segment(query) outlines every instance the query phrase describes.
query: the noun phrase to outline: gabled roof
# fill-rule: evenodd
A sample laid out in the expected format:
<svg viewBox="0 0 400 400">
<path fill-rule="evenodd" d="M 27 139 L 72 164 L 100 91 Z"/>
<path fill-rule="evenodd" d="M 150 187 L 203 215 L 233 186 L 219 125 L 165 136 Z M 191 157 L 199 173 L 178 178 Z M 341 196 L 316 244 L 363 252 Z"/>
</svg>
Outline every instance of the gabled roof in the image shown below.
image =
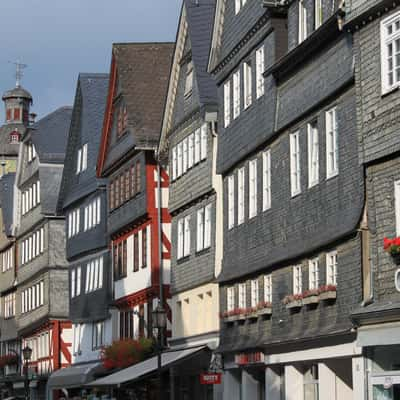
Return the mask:
<svg viewBox="0 0 400 400">
<path fill-rule="evenodd" d="M 69 133 L 60 196 L 60 206 L 64 208 L 81 197 L 85 196 L 95 190 L 100 182 L 96 177 L 96 171 L 95 171 L 100 142 L 106 103 L 109 80 L 109 74 L 91 73 L 81 73 L 78 78 L 77 86 L 71 123 Z M 76 178 L 76 155 L 79 149 L 84 143 L 88 143 L 88 152 L 87 169 L 78 181 Z"/>
<path fill-rule="evenodd" d="M 216 80 L 207 72 L 211 44 L 216 6 L 216 0 L 201 1 L 197 4 L 190 0 L 184 0 L 182 7 L 175 48 L 172 68 L 169 81 L 168 94 L 165 107 L 161 137 L 159 147 L 159 151 L 163 151 L 166 144 L 165 142 L 166 136 L 172 128 L 172 123 L 175 99 L 180 72 L 180 65 L 182 57 L 187 36 L 189 36 L 191 44 L 191 54 L 194 73 L 197 84 L 200 102 L 199 106 L 213 105 L 218 103 Z"/>
<path fill-rule="evenodd" d="M 15 173 L 10 173 L 3 176 L 0 180 L 0 206 L 2 210 L 4 227 L 6 236 L 11 236 L 11 232 L 13 221 L 14 197 L 14 191 Z"/>
<path fill-rule="evenodd" d="M 121 43 L 113 45 L 109 89 L 101 143 L 101 148 L 98 161 L 98 175 L 104 172 L 112 127 L 112 119 L 113 103 L 117 95 L 122 97 L 127 108 L 127 116 L 130 135 L 125 143 L 114 151 L 111 159 L 107 160 L 107 168 L 133 148 L 142 149 L 154 149 L 158 142 L 160 133 L 163 111 L 174 44 L 170 43 Z M 116 91 L 120 87 L 120 92 Z"/>
<path fill-rule="evenodd" d="M 63 164 L 65 156 L 67 138 L 71 121 L 72 107 L 64 106 L 47 115 L 36 123 L 30 128 L 32 140 L 41 163 L 46 163 Z"/>
</svg>

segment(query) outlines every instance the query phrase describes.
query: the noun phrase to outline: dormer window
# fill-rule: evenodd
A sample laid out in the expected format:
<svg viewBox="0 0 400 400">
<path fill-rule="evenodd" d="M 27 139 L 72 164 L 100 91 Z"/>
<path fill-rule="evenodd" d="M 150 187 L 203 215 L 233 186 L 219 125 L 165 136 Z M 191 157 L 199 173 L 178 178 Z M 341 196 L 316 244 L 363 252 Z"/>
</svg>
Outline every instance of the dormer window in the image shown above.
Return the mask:
<svg viewBox="0 0 400 400">
<path fill-rule="evenodd" d="M 76 174 L 79 174 L 87 169 L 87 152 L 88 146 L 86 142 L 79 150 L 78 148 L 77 161 L 77 165 Z"/>
<path fill-rule="evenodd" d="M 20 142 L 20 132 L 19 134 L 18 130 L 16 130 L 10 133 L 10 144 L 16 144 Z"/>
<path fill-rule="evenodd" d="M 27 157 L 28 163 L 32 162 L 36 157 L 36 153 L 35 148 L 32 142 L 29 142 L 27 145 Z"/>
<path fill-rule="evenodd" d="M 126 106 L 123 106 L 119 108 L 118 112 L 118 116 L 117 131 L 118 137 L 122 136 L 125 131 L 126 131 L 127 127 L 127 110 Z"/>
<path fill-rule="evenodd" d="M 185 86 L 185 94 L 184 92 L 185 97 L 190 96 L 192 92 L 193 88 L 193 65 L 192 61 L 189 61 L 187 65 L 186 79 Z"/>
</svg>

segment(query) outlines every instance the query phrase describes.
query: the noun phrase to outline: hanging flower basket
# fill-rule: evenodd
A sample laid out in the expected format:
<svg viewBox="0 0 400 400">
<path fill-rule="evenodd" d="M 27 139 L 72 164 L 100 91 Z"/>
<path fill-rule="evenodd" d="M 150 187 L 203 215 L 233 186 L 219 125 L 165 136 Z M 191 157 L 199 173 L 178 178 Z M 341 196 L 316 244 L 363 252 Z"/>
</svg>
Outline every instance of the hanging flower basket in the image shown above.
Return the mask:
<svg viewBox="0 0 400 400">
<path fill-rule="evenodd" d="M 302 294 L 292 294 L 284 297 L 283 302 L 285 305 L 287 309 L 294 309 L 301 308 L 303 304 L 303 301 Z"/>
<path fill-rule="evenodd" d="M 154 343 L 152 339 L 142 338 L 137 340 L 131 339 L 127 339 L 115 341 L 109 346 L 103 347 L 101 354 L 101 359 L 105 369 L 123 369 L 142 361 L 150 356 L 154 350 Z"/>
<path fill-rule="evenodd" d="M 246 310 L 248 309 L 239 308 L 235 308 L 235 309 L 228 311 L 227 311 L 220 313 L 220 317 L 224 322 L 229 323 L 239 320 L 244 320 L 246 317 Z"/>
<path fill-rule="evenodd" d="M 13 354 L 8 354 L 0 357 L 0 368 L 4 368 L 6 366 L 18 365 L 18 359 L 17 355 Z"/>
<path fill-rule="evenodd" d="M 318 289 L 319 293 L 319 296 L 320 300 L 331 300 L 336 299 L 337 295 L 336 289 L 336 285 L 329 284 L 331 285 L 326 285 L 322 286 Z"/>
<path fill-rule="evenodd" d="M 303 291 L 302 298 L 303 304 L 306 305 L 318 304 L 320 300 L 319 295 L 319 290 L 317 289 L 311 289 L 304 292 Z"/>
<path fill-rule="evenodd" d="M 400 237 L 393 238 L 395 239 L 384 238 L 384 250 L 390 254 L 392 256 L 393 260 L 396 264 L 400 264 Z"/>
</svg>

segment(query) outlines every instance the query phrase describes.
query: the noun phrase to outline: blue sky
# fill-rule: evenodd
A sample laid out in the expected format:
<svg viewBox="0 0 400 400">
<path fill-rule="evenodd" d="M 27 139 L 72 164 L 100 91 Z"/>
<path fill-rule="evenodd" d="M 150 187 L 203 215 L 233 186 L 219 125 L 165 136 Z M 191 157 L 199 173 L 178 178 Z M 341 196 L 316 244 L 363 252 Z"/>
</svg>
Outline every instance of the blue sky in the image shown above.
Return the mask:
<svg viewBox="0 0 400 400">
<path fill-rule="evenodd" d="M 21 84 L 32 93 L 34 100 L 32 111 L 37 113 L 39 118 L 62 105 L 73 105 L 77 77 L 80 72 L 109 72 L 112 43 L 118 42 L 153 41 L 175 41 L 176 32 L 181 4 L 181 0 L 28 0 L 9 1 L 0 0 L 0 93 L 15 86 L 15 67 L 8 62 L 19 59 L 24 63 L 29 64 Z M 4 121 L 4 111 L 1 105 L 0 110 L 1 123 Z"/>
</svg>

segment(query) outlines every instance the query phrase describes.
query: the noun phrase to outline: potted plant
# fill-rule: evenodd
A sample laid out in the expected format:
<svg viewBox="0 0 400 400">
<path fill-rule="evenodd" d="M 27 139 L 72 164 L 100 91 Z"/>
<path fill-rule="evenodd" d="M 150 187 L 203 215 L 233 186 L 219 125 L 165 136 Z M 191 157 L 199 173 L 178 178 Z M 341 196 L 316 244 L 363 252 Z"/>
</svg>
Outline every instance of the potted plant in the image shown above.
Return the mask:
<svg viewBox="0 0 400 400">
<path fill-rule="evenodd" d="M 329 285 L 325 285 L 321 286 L 318 290 L 319 292 L 319 296 L 320 300 L 327 300 L 336 299 L 336 285 L 330 284 Z"/>
<path fill-rule="evenodd" d="M 315 304 L 319 303 L 319 290 L 317 289 L 309 289 L 302 293 L 303 304 L 308 305 Z"/>
<path fill-rule="evenodd" d="M 251 307 L 246 309 L 246 317 L 249 319 L 257 319 L 258 317 L 258 311 L 257 306 L 255 307 Z"/>
<path fill-rule="evenodd" d="M 101 359 L 105 369 L 119 369 L 126 368 L 139 362 L 142 361 L 152 354 L 154 350 L 154 344 L 152 339 L 141 338 L 137 340 L 131 339 L 126 339 L 115 341 L 110 345 L 103 348 L 101 352 Z"/>
<path fill-rule="evenodd" d="M 303 294 L 289 294 L 291 295 L 286 295 L 283 300 L 283 302 L 288 310 L 289 309 L 301 308 L 303 304 L 302 295 Z"/>
<path fill-rule="evenodd" d="M 264 315 L 271 315 L 272 313 L 272 305 L 270 302 L 266 301 L 261 301 L 263 302 L 259 302 L 257 306 L 257 313 L 259 316 Z"/>
<path fill-rule="evenodd" d="M 384 250 L 390 254 L 396 264 L 400 264 L 400 237 L 397 237 L 392 239 L 386 238 L 384 238 Z"/>
</svg>

